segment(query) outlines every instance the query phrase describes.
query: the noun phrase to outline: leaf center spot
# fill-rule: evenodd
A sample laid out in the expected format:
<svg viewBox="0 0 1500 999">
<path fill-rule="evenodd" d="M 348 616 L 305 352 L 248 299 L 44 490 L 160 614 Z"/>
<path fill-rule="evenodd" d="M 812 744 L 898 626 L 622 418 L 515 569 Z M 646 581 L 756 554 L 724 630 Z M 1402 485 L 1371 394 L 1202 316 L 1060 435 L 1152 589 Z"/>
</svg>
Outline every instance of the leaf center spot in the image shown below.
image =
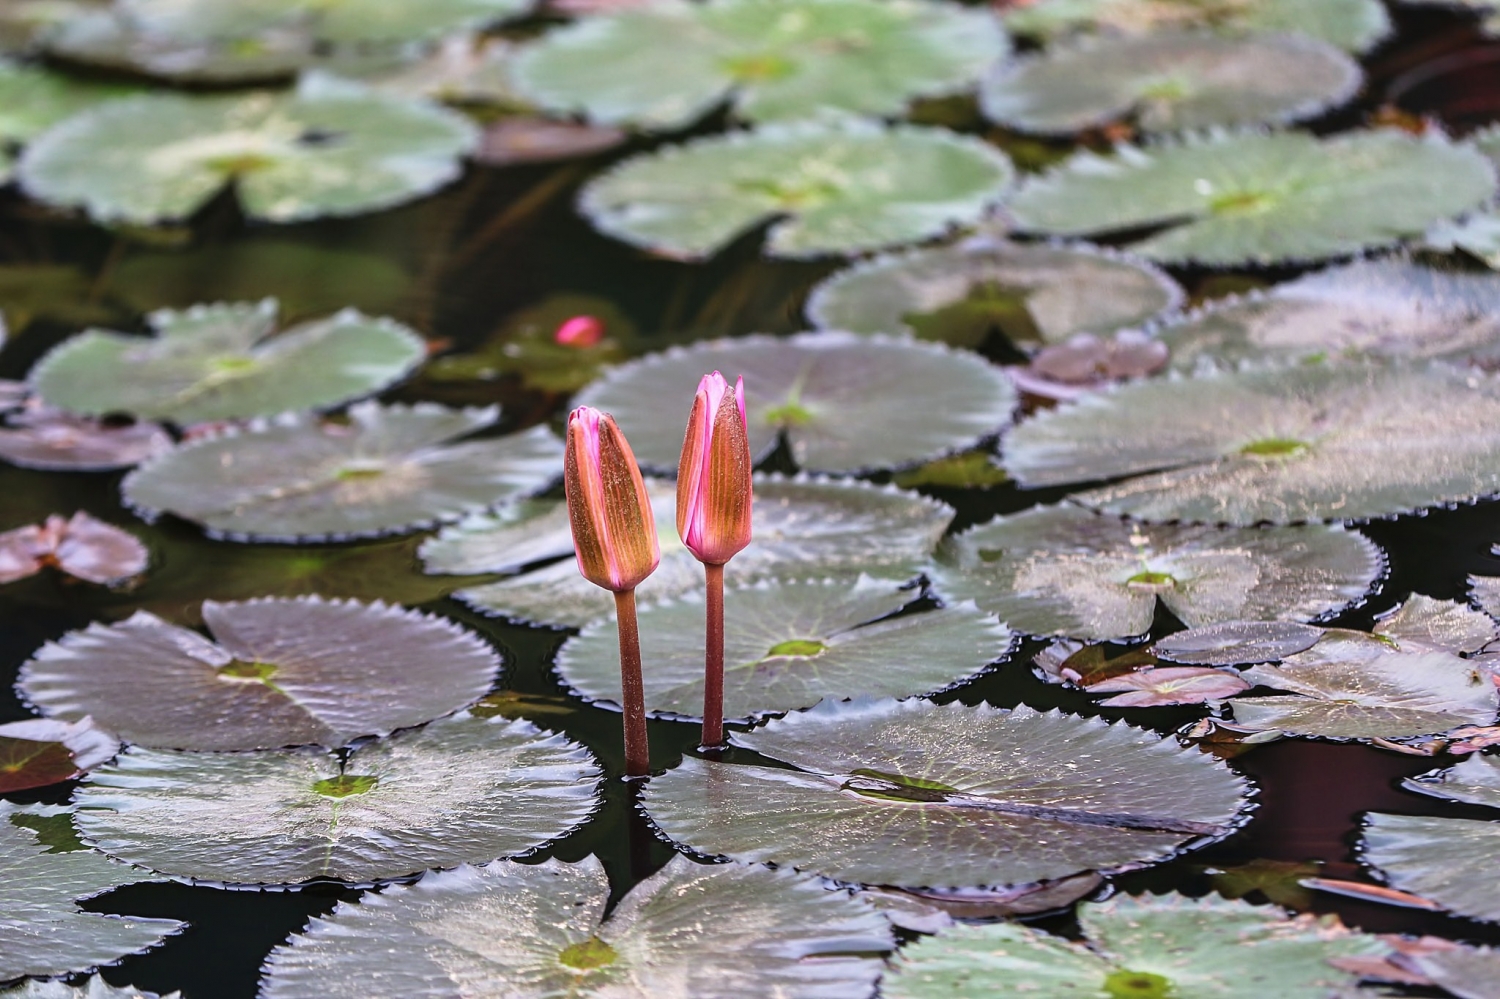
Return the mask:
<svg viewBox="0 0 1500 999">
<path fill-rule="evenodd" d="M 781 428 L 804 426 L 812 422 L 814 416 L 812 412 L 797 402 L 790 401 L 771 407 L 765 411 L 765 419 L 774 426 Z"/>
<path fill-rule="evenodd" d="M 216 374 L 227 375 L 237 375 L 246 373 L 258 366 L 256 360 L 251 357 L 227 357 L 214 360 L 211 365 Z"/>
<path fill-rule="evenodd" d="M 871 798 L 907 802 L 945 802 L 949 793 L 958 793 L 958 789 L 944 783 L 866 768 L 853 770 L 841 789 Z"/>
<path fill-rule="evenodd" d="M 323 779 L 314 783 L 312 788 L 315 793 L 326 797 L 339 798 L 368 793 L 378 785 L 378 777 L 374 775 L 365 775 L 345 774 L 336 777 Z"/>
<path fill-rule="evenodd" d="M 1178 581 L 1168 573 L 1150 570 L 1144 570 L 1126 579 L 1126 586 L 1137 589 L 1160 590 L 1174 588 Z"/>
<path fill-rule="evenodd" d="M 610 965 L 616 961 L 617 955 L 614 949 L 607 943 L 596 937 L 591 937 L 584 941 L 570 945 L 559 953 L 557 960 L 566 967 L 580 971 L 587 971 Z"/>
<path fill-rule="evenodd" d="M 1168 76 L 1158 78 L 1147 83 L 1138 93 L 1141 100 L 1153 102 L 1168 102 L 1179 101 L 1191 96 L 1191 89 L 1187 81 L 1179 77 L 1173 77 Z"/>
<path fill-rule="evenodd" d="M 792 639 L 774 644 L 768 652 L 768 657 L 811 657 L 819 655 L 827 649 L 826 645 L 820 641 L 809 639 Z"/>
<path fill-rule="evenodd" d="M 727 59 L 724 63 L 725 70 L 736 82 L 749 83 L 780 80 L 790 76 L 796 68 L 788 59 L 772 54 L 756 54 Z"/>
<path fill-rule="evenodd" d="M 1114 999 L 1168 999 L 1173 993 L 1171 981 L 1163 976 L 1152 973 L 1121 969 L 1112 973 L 1104 981 L 1104 991 Z"/>
<path fill-rule="evenodd" d="M 1208 208 L 1213 215 L 1246 215 L 1259 213 L 1267 210 L 1274 205 L 1274 198 L 1268 193 L 1256 191 L 1242 191 L 1223 194 L 1209 200 Z"/>
<path fill-rule="evenodd" d="M 361 479 L 366 479 L 381 475 L 386 471 L 385 463 L 377 459 L 356 459 L 344 463 L 337 471 L 336 478 L 340 480 Z"/>
<path fill-rule="evenodd" d="M 809 209 L 827 202 L 838 194 L 838 188 L 831 183 L 812 180 L 802 183 L 784 183 L 773 180 L 748 180 L 736 182 L 735 186 L 748 194 L 759 195 L 772 199 L 780 210 L 791 211 Z"/>
<path fill-rule="evenodd" d="M 278 665 L 259 661 L 245 661 L 236 659 L 218 669 L 218 675 L 225 679 L 237 681 L 258 682 L 266 682 L 278 671 Z"/>
<path fill-rule="evenodd" d="M 211 158 L 208 162 L 208 166 L 215 171 L 233 177 L 239 177 L 266 169 L 275 165 L 276 160 L 268 156 L 252 153 L 240 153 Z"/>
<path fill-rule="evenodd" d="M 1268 438 L 1249 443 L 1240 449 L 1240 454 L 1257 457 L 1280 458 L 1299 456 L 1309 449 L 1305 442 L 1293 439 L 1277 438 Z"/>
</svg>

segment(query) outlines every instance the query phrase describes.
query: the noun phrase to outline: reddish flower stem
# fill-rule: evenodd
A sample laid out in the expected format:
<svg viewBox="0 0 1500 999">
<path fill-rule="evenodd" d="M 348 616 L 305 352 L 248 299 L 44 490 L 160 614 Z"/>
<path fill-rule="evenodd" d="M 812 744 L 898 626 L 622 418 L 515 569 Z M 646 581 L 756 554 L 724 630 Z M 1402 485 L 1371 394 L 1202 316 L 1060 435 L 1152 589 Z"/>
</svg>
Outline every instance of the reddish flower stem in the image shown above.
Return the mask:
<svg viewBox="0 0 1500 999">
<path fill-rule="evenodd" d="M 634 589 L 615 592 L 619 638 L 624 732 L 625 770 L 628 777 L 641 777 L 649 774 L 649 749 L 644 700 L 641 659 Z"/>
<path fill-rule="evenodd" d="M 704 702 L 702 744 L 704 748 L 717 748 L 723 744 L 724 631 L 723 603 L 724 565 L 705 563 L 707 585 Z"/>
</svg>

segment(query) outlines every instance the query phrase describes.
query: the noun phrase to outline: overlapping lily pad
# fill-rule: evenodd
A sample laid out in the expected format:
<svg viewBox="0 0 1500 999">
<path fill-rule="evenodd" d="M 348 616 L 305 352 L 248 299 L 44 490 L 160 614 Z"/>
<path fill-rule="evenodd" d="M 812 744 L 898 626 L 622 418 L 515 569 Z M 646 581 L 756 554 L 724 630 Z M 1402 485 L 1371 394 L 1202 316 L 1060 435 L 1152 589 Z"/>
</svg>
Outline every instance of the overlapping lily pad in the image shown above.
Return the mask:
<svg viewBox="0 0 1500 999">
<path fill-rule="evenodd" d="M 89 716 L 74 722 L 32 718 L 0 725 L 0 794 L 47 786 L 71 779 L 106 762 L 118 753 L 121 744 L 114 735 L 97 726 Z"/>
<path fill-rule="evenodd" d="M 28 146 L 18 167 L 21 184 L 30 196 L 55 205 L 81 208 L 102 222 L 144 224 L 186 219 L 231 183 L 247 216 L 264 221 L 285 222 L 376 211 L 428 194 L 460 174 L 459 158 L 477 143 L 478 132 L 464 117 L 431 104 L 381 95 L 350 83 L 309 75 L 290 96 L 261 91 L 235 96 L 195 96 L 161 93 L 112 102 L 68 119 Z"/>
<path fill-rule="evenodd" d="M 191 753 L 135 748 L 122 755 L 114 765 L 94 772 L 77 793 L 76 823 L 85 840 L 113 857 L 178 878 L 240 884 L 294 884 L 318 877 L 361 883 L 402 877 L 428 869 L 524 855 L 580 826 L 596 807 L 600 772 L 589 753 L 563 736 L 543 732 L 528 722 L 460 715 L 340 754 L 314 749 L 252 753 Z"/>
<path fill-rule="evenodd" d="M 1021 707 L 1010 711 L 923 700 L 830 702 L 732 738 L 732 743 L 793 766 L 795 770 L 685 758 L 680 766 L 652 780 L 645 795 L 648 812 L 664 834 L 700 853 L 793 867 L 846 882 L 903 886 L 1003 885 L 1053 879 L 1089 869 L 1105 870 L 1162 860 L 1190 844 L 1222 836 L 1237 826 L 1245 806 L 1246 784 L 1219 761 L 1128 726 Z"/>
<path fill-rule="evenodd" d="M 980 235 L 952 246 L 877 257 L 837 273 L 814 289 L 807 303 L 808 317 L 817 327 L 867 333 L 902 333 L 977 349 L 997 330 L 1016 346 L 1028 351 L 1048 343 L 1059 343 L 1078 333 L 1107 333 L 1122 327 L 1140 325 L 1176 306 L 1183 296 L 1172 279 L 1145 262 L 1083 246 L 1022 244 Z"/>
<path fill-rule="evenodd" d="M 1500 950 L 1490 947 L 1455 946 L 1417 955 L 1412 959 L 1418 970 L 1440 987 L 1461 999 L 1495 999 L 1497 984 L 1500 980 Z"/>
<path fill-rule="evenodd" d="M 351 999 L 376 994 L 451 995 L 480 980 L 494 994 L 655 999 L 664 995 L 725 999 L 750 996 L 864 996 L 870 993 L 883 966 L 875 955 L 894 946 L 888 922 L 864 901 L 824 887 L 814 879 L 740 864 L 701 866 L 679 856 L 630 891 L 605 918 L 610 886 L 602 865 L 592 856 L 574 865 L 551 860 L 539 865 L 500 863 L 426 875 L 415 884 L 364 896 L 357 904 L 344 903 L 269 955 L 261 994 L 268 999 Z"/>
<path fill-rule="evenodd" d="M 72 985 L 60 980 L 39 981 L 29 980 L 15 986 L 0 988 L 0 996 L 4 999 L 180 999 L 180 993 L 175 991 L 160 998 L 157 993 L 145 992 L 130 986 L 116 988 L 97 976 L 91 976 L 83 984 Z"/>
<path fill-rule="evenodd" d="M 273 415 L 286 411 L 332 407 L 379 390 L 404 377 L 425 357 L 425 343 L 411 330 L 393 320 L 367 317 L 353 310 L 276 332 L 276 302 L 270 299 L 261 302 L 206 305 L 179 312 L 164 310 L 150 316 L 157 335 L 150 339 L 104 330 L 89 330 L 64 342 L 43 357 L 31 371 L 30 382 L 46 404 L 88 416 L 119 412 L 182 424 Z"/>
<path fill-rule="evenodd" d="M 1225 266 L 1312 261 L 1347 255 L 1423 234 L 1432 223 L 1478 207 L 1495 193 L 1495 168 L 1481 153 L 1435 134 L 1423 137 L 1389 129 L 1347 132 L 1323 140 L 1305 132 L 1211 132 L 1147 147 L 1121 145 L 1111 157 L 1084 150 L 1053 170 L 1030 180 L 1006 202 L 1020 229 L 1049 235 L 1082 236 L 1152 230 L 1152 234 L 1131 243 L 1129 248 L 1157 261 Z"/>
<path fill-rule="evenodd" d="M 850 472 L 907 465 L 966 447 L 1008 424 L 1017 396 L 1004 372 L 978 357 L 936 345 L 821 331 L 784 338 L 757 336 L 707 342 L 646 357 L 613 370 L 578 395 L 577 402 L 613 413 L 642 464 L 665 472 L 676 468 L 682 444 L 683 413 L 663 401 L 691 398 L 702 372 L 716 370 L 744 378 L 746 411 L 751 451 L 757 459 L 770 453 L 784 433 L 796 464 L 806 470 Z"/>
<path fill-rule="evenodd" d="M 1208 33 L 1160 31 L 1133 38 L 1102 39 L 1049 50 L 1000 68 L 986 80 L 980 91 L 981 106 L 990 120 L 1029 132 L 1067 134 L 1127 119 L 1144 132 L 1162 132 L 1219 125 L 1285 123 L 1315 116 L 1350 99 L 1363 81 L 1357 62 L 1330 44 L 1300 35 L 1263 34 L 1232 38 Z"/>
<path fill-rule="evenodd" d="M 312 0 L 123 0 L 123 6 L 148 30 L 185 39 L 234 39 L 257 35 L 275 28 L 304 28 L 323 41 L 348 44 L 401 43 L 436 38 L 521 14 L 529 5 L 528 0 L 424 0 L 416 5 L 402 0 L 341 0 L 335 3 Z"/>
<path fill-rule="evenodd" d="M 668 147 L 629 159 L 589 183 L 580 194 L 580 208 L 603 233 L 654 252 L 683 259 L 704 259 L 753 229 L 770 222 L 765 250 L 773 256 L 802 258 L 886 248 L 932 238 L 957 225 L 975 222 L 1007 189 L 1015 171 L 1003 153 L 977 139 L 939 129 L 910 126 L 887 127 L 853 120 L 845 122 L 778 124 Z"/>
<path fill-rule="evenodd" d="M 1478 652 L 1500 637 L 1500 628 L 1493 618 L 1458 601 L 1442 601 L 1420 594 L 1414 594 L 1396 608 L 1382 615 L 1375 624 L 1374 633 L 1402 650 L 1411 652 L 1433 650 L 1464 654 Z"/>
<path fill-rule="evenodd" d="M 45 46 L 48 55 L 67 62 L 154 77 L 181 83 L 238 84 L 286 80 L 307 66 L 328 61 L 319 54 L 315 38 L 299 27 L 285 27 L 236 38 L 185 38 L 153 31 L 121 7 L 92 7 L 64 21 L 46 35 Z"/>
<path fill-rule="evenodd" d="M 1003 460 L 1007 472 L 1024 487 L 1051 486 L 1136 476 L 1121 483 L 1076 494 L 1077 501 L 1100 510 L 1149 520 L 1241 524 L 1374 518 L 1471 500 L 1500 492 L 1500 381 L 1438 364 L 1388 365 L 1374 363 L 1257 368 L 1127 384 L 1031 418 L 1006 436 Z"/>
<path fill-rule="evenodd" d="M 1023 633 L 1109 641 L 1149 632 L 1159 602 L 1190 627 L 1244 619 L 1305 621 L 1331 614 L 1365 597 L 1384 568 L 1380 551 L 1359 533 L 1315 526 L 1242 530 L 1198 526 L 1137 524 L 1093 513 L 1069 503 L 1004 516 L 943 542 L 934 574 L 937 591 L 946 598 L 972 601 Z"/>
<path fill-rule="evenodd" d="M 453 443 L 456 439 L 492 425 L 499 415 L 494 408 L 454 410 L 431 404 L 381 406 L 366 401 L 349 408 L 347 420 L 325 420 L 306 413 L 295 413 L 184 443 L 137 468 L 121 484 L 125 500 L 148 519 L 166 512 L 203 524 L 213 536 L 237 540 L 293 542 L 303 540 L 353 538 L 403 532 L 452 520 L 545 488 L 560 472 L 562 446 L 544 426 L 509 436 Z"/>
<path fill-rule="evenodd" d="M 23 668 L 18 687 L 27 699 L 50 716 L 73 720 L 87 715 L 132 742 L 147 746 L 201 750 L 259 749 L 313 743 L 336 748 L 360 736 L 379 735 L 427 721 L 473 703 L 489 690 L 500 664 L 497 655 L 476 636 L 443 619 L 387 606 L 312 597 L 203 604 L 203 617 L 216 641 L 142 611 L 115 625 L 92 624 L 43 647 Z"/>
<path fill-rule="evenodd" d="M 1390 33 L 1392 24 L 1384 5 L 1377 0 L 1259 0 L 1250 4 L 1238 0 L 1040 0 L 1011 8 L 1005 19 L 1006 26 L 1020 34 L 1045 38 L 1086 29 L 1131 36 L 1173 28 L 1210 27 L 1232 36 L 1255 31 L 1298 33 L 1322 39 L 1350 51 L 1363 52 Z"/>
<path fill-rule="evenodd" d="M 738 118 L 757 122 L 812 117 L 837 112 L 876 116 L 899 116 L 912 98 L 965 91 L 1008 50 L 1005 36 L 992 13 L 935 0 L 719 0 L 698 4 L 671 1 L 584 20 L 554 31 L 522 52 L 514 68 L 517 86 L 525 96 L 550 111 L 583 114 L 595 122 L 671 129 L 687 125 L 728 99 Z"/>
<path fill-rule="evenodd" d="M 1216 666 L 1252 664 L 1282 659 L 1312 647 L 1324 636 L 1322 630 L 1311 626 L 1282 621 L 1278 622 L 1231 621 L 1176 633 L 1154 643 L 1151 650 L 1156 656 L 1176 662 Z"/>
<path fill-rule="evenodd" d="M 109 471 L 129 467 L 164 453 L 172 447 L 172 439 L 161 426 L 150 422 L 108 422 L 77 416 L 42 406 L 31 405 L 8 417 L 0 427 L 0 458 L 22 467 L 51 471 Z"/>
<path fill-rule="evenodd" d="M 122 583 L 144 572 L 149 564 L 149 550 L 133 535 L 80 511 L 67 518 L 51 514 L 43 524 L 25 526 L 0 533 L 0 585 L 28 577 L 52 565 L 68 576 L 98 584 L 113 585 Z"/>
<path fill-rule="evenodd" d="M 36 66 L 0 59 L 0 142 L 22 144 L 66 118 L 108 100 L 138 93 L 140 88 L 77 79 Z"/>
</svg>

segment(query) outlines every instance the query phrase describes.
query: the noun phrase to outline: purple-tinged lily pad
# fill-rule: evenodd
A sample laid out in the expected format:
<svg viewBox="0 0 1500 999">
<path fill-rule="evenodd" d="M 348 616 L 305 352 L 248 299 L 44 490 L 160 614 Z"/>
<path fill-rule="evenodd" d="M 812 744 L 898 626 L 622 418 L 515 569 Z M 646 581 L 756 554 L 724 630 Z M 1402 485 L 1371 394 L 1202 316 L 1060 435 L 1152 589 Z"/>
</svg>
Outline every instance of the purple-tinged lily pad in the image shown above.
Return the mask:
<svg viewBox="0 0 1500 999">
<path fill-rule="evenodd" d="M 172 439 L 160 426 L 146 421 L 132 422 L 105 421 L 72 415 L 58 410 L 33 405 L 11 416 L 6 424 L 0 427 L 0 458 L 22 467 L 51 471 L 108 471 L 131 467 L 171 449 Z"/>
<path fill-rule="evenodd" d="M 0 534 L 0 584 L 28 577 L 51 565 L 68 575 L 93 583 L 108 585 L 118 584 L 144 572 L 149 562 L 149 550 L 133 535 L 80 511 L 65 519 L 58 515 L 49 516 L 43 524 L 23 526 Z"/>
<path fill-rule="evenodd" d="M 1098 703 L 1105 707 L 1142 707 L 1201 703 L 1228 698 L 1249 689 L 1250 685 L 1233 672 L 1205 667 L 1157 667 L 1106 679 L 1089 687 L 1090 693 L 1111 693 L 1116 695 Z"/>
</svg>

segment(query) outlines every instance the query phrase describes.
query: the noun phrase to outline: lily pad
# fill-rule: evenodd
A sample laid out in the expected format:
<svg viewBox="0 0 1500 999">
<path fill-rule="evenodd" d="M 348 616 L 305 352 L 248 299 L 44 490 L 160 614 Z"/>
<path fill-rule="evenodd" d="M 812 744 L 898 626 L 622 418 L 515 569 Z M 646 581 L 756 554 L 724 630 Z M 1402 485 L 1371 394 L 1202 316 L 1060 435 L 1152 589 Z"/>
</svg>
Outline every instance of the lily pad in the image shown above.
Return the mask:
<svg viewBox="0 0 1500 999">
<path fill-rule="evenodd" d="M 1500 758 L 1475 754 L 1452 767 L 1403 781 L 1402 786 L 1406 789 L 1448 800 L 1500 809 Z"/>
<path fill-rule="evenodd" d="M 784 338 L 756 336 L 706 342 L 653 355 L 612 370 L 579 394 L 576 402 L 612 413 L 630 440 L 640 463 L 662 471 L 675 469 L 682 444 L 683 415 L 662 400 L 689 399 L 703 371 L 719 370 L 744 376 L 746 413 L 752 454 L 758 459 L 771 453 L 784 433 L 796 463 L 807 470 L 853 472 L 908 465 L 964 448 L 996 432 L 1010 420 L 1017 394 L 1002 371 L 978 357 L 938 345 L 821 331 Z"/>
<path fill-rule="evenodd" d="M 85 840 L 111 856 L 178 878 L 246 885 L 299 883 L 316 877 L 363 883 L 407 876 L 423 870 L 527 854 L 579 827 L 597 807 L 600 772 L 589 753 L 563 736 L 543 732 L 528 722 L 460 715 L 340 754 L 311 748 L 279 752 L 206 754 L 134 748 L 113 765 L 94 772 L 76 794 L 76 823 Z"/>
<path fill-rule="evenodd" d="M 1471 500 L 1500 492 L 1500 381 L 1438 364 L 1384 365 L 1374 363 L 1257 368 L 1127 384 L 1032 417 L 1006 436 L 1002 459 L 1007 472 L 1025 488 L 1138 476 L 1128 481 L 1076 494 L 1074 500 L 1102 511 L 1149 520 L 1239 524 L 1375 518 Z"/>
<path fill-rule="evenodd" d="M 345 44 L 400 43 L 434 39 L 459 31 L 478 28 L 525 12 L 529 0 L 428 0 L 415 4 L 400 0 L 266 0 L 123 0 L 123 7 L 148 30 L 187 39 L 239 38 L 258 35 L 273 28 L 304 27 L 320 40 Z"/>
<path fill-rule="evenodd" d="M 95 8 L 59 24 L 45 39 L 46 54 L 54 58 L 86 66 L 138 74 L 185 84 L 241 84 L 287 80 L 305 67 L 328 61 L 319 55 L 314 37 L 298 27 L 274 29 L 239 38 L 193 39 L 164 34 L 142 26 L 137 19 L 119 7 Z"/>
<path fill-rule="evenodd" d="M 203 524 L 213 536 L 239 540 L 290 542 L 365 537 L 404 532 L 450 521 L 546 487 L 561 470 L 562 445 L 544 426 L 504 437 L 453 443 L 455 439 L 492 425 L 499 415 L 494 408 L 454 410 L 431 404 L 382 406 L 367 401 L 350 407 L 347 420 L 323 420 L 306 413 L 293 413 L 184 443 L 131 472 L 121 485 L 125 501 L 150 520 L 165 511 Z"/>
<path fill-rule="evenodd" d="M 1150 227 L 1154 233 L 1129 244 L 1133 251 L 1162 262 L 1221 266 L 1309 261 L 1347 255 L 1420 235 L 1434 222 L 1478 207 L 1495 193 L 1495 168 L 1481 153 L 1435 134 L 1420 138 L 1394 129 L 1348 132 L 1324 139 L 1302 132 L 1211 132 L 1147 147 L 1121 145 L 1111 157 L 1083 150 L 1058 167 L 1025 183 L 1006 204 L 1021 230 L 1051 235 L 1076 236 L 1131 232 Z"/>
<path fill-rule="evenodd" d="M 1326 999 L 1343 987 L 1352 996 L 1356 978 L 1334 966 L 1334 959 L 1383 953 L 1387 948 L 1378 938 L 1345 930 L 1334 917 L 1288 919 L 1280 909 L 1213 897 L 1195 899 L 1179 895 L 1122 896 L 1078 907 L 1078 917 L 1085 939 L 1079 943 L 1014 923 L 957 926 L 904 948 L 883 983 L 882 994 L 890 999 L 927 999 L 952 995 L 1134 997 L 1190 996 L 1194 999 Z"/>
<path fill-rule="evenodd" d="M 888 922 L 864 901 L 824 887 L 814 879 L 742 865 L 697 865 L 680 855 L 631 890 L 605 918 L 610 886 L 602 864 L 594 856 L 572 865 L 553 860 L 537 865 L 499 863 L 425 875 L 419 882 L 364 896 L 358 904 L 345 903 L 269 954 L 261 995 L 268 999 L 339 999 L 384 994 L 445 996 L 463 994 L 474 981 L 493 994 L 656 999 L 665 995 L 720 999 L 766 996 L 867 996 L 883 968 L 876 954 L 894 947 Z"/>
<path fill-rule="evenodd" d="M 32 718 L 0 725 L 0 794 L 46 786 L 72 779 L 114 757 L 120 749 L 119 740 L 94 724 L 92 718 L 86 717 L 76 722 Z"/>
<path fill-rule="evenodd" d="M 497 655 L 477 636 L 443 619 L 387 606 L 309 597 L 228 603 L 205 602 L 202 615 L 216 642 L 143 611 L 116 625 L 93 624 L 46 645 L 23 668 L 18 686 L 24 697 L 48 715 L 71 720 L 87 715 L 132 742 L 148 746 L 203 750 L 259 749 L 313 743 L 336 748 L 360 736 L 381 735 L 444 715 L 473 703 L 489 690 L 500 664 Z"/>
<path fill-rule="evenodd" d="M 1052 49 L 1002 66 L 986 80 L 980 91 L 981 108 L 990 120 L 1025 131 L 1049 134 L 1068 134 L 1128 119 L 1144 132 L 1165 132 L 1218 125 L 1281 124 L 1312 117 L 1348 101 L 1364 79 L 1358 63 L 1336 47 L 1300 34 L 1262 34 L 1240 37 L 1168 30 L 1131 38 L 1102 39 Z"/>
<path fill-rule="evenodd" d="M 1493 618 L 1500 618 L 1500 577 L 1483 577 L 1470 575 L 1468 579 L 1470 585 L 1472 597 L 1479 607 Z M 1500 544 L 1493 549 L 1495 553 L 1500 554 Z"/>
<path fill-rule="evenodd" d="M 1283 659 L 1312 647 L 1323 637 L 1323 630 L 1311 626 L 1282 621 L 1229 621 L 1177 633 L 1157 641 L 1151 649 L 1156 656 L 1176 662 L 1216 666 L 1255 664 Z"/>
<path fill-rule="evenodd" d="M 586 18 L 552 32 L 522 51 L 515 65 L 515 82 L 522 94 L 545 109 L 562 114 L 581 114 L 598 123 L 668 129 L 684 127 L 728 100 L 737 118 L 754 122 L 816 117 L 834 112 L 889 118 L 901 115 L 913 98 L 962 92 L 972 87 L 985 70 L 1008 52 L 1007 39 L 992 12 L 934 0 L 718 0 L 697 4 L 669 0 L 617 14 Z"/>
<path fill-rule="evenodd" d="M 413 331 L 391 320 L 366 317 L 353 309 L 276 333 L 276 300 L 259 302 L 197 306 L 184 312 L 160 311 L 149 317 L 157 335 L 149 339 L 106 330 L 89 330 L 60 344 L 36 363 L 29 376 L 35 391 L 46 404 L 88 416 L 119 412 L 182 424 L 274 415 L 288 410 L 327 409 L 378 391 L 408 375 L 425 357 L 425 343 Z"/>
<path fill-rule="evenodd" d="M 1460 915 L 1491 922 L 1500 922 L 1500 902 L 1494 890 L 1494 869 L 1500 854 L 1500 821 L 1373 813 L 1367 815 L 1361 843 L 1361 859 L 1381 873 L 1392 887 L 1431 900 Z"/>
<path fill-rule="evenodd" d="M 963 347 L 979 348 L 996 329 L 1017 346 L 1028 351 L 1047 343 L 1061 343 L 1077 333 L 1107 333 L 1122 327 L 1143 324 L 1180 304 L 1183 295 L 1173 280 L 1146 262 L 1084 246 L 1021 244 L 982 235 L 944 248 L 925 249 L 874 258 L 837 273 L 812 290 L 805 311 L 816 327 L 864 333 L 906 333 Z"/>
<path fill-rule="evenodd" d="M 0 585 L 30 576 L 50 565 L 71 577 L 103 585 L 119 584 L 143 573 L 149 562 L 149 554 L 145 546 L 131 534 L 80 511 L 66 519 L 57 515 L 49 516 L 42 525 L 30 525 L 0 533 Z"/>
<path fill-rule="evenodd" d="M 140 93 L 140 88 L 117 84 L 105 84 L 77 79 L 36 66 L 0 59 L 0 142 L 21 144 L 29 141 L 47 129 L 72 115 L 112 99 Z"/>
<path fill-rule="evenodd" d="M 150 422 L 128 422 L 104 421 L 77 416 L 46 407 L 32 405 L 9 416 L 0 428 L 0 459 L 22 467 L 50 471 L 109 471 L 130 467 L 150 458 L 162 455 L 172 447 L 172 439 L 161 426 Z"/>
<path fill-rule="evenodd" d="M 1067 503 L 1007 515 L 946 540 L 940 548 L 933 582 L 946 599 L 971 600 L 1025 634 L 1066 636 L 1099 641 L 1139 636 L 1150 630 L 1159 602 L 1190 628 L 1237 620 L 1305 621 L 1332 614 L 1365 597 L 1384 570 L 1379 549 L 1357 532 L 1315 526 L 1238 530 L 1186 525 L 1144 525 L 1098 515 Z"/>
<path fill-rule="evenodd" d="M 545 163 L 593 156 L 621 145 L 629 138 L 624 131 L 610 126 L 553 120 L 534 116 L 500 118 L 485 129 L 479 146 L 473 154 L 474 161 L 490 166 Z"/>
<path fill-rule="evenodd" d="M 1422 247 L 1444 253 L 1461 251 L 1479 260 L 1493 270 L 1500 269 L 1500 214 L 1493 211 L 1480 211 L 1467 214 L 1459 219 L 1440 220 L 1429 227 L 1422 240 Z"/>
<path fill-rule="evenodd" d="M 780 123 L 664 148 L 626 160 L 589 183 L 580 194 L 579 207 L 601 232 L 657 253 L 688 260 L 708 258 L 747 232 L 770 222 L 765 250 L 773 256 L 798 258 L 857 253 L 938 237 L 953 226 L 976 222 L 1009 186 L 1015 171 L 1003 153 L 980 140 L 935 128 L 880 125 L 854 120 L 824 123 Z"/>
<path fill-rule="evenodd" d="M 1147 707 L 1169 705 L 1196 704 L 1230 697 L 1250 689 L 1250 685 L 1231 671 L 1201 667 L 1157 667 L 1103 680 L 1089 687 L 1090 693 L 1108 693 L 1116 695 L 1099 702 L 1101 707 Z"/>
<path fill-rule="evenodd" d="M 45 981 L 29 980 L 15 986 L 0 989 L 0 999 L 180 999 L 180 993 L 175 991 L 160 998 L 157 993 L 145 992 L 130 986 L 114 987 L 97 976 L 91 976 L 83 984 L 73 985 L 57 980 Z"/>
<path fill-rule="evenodd" d="M 520 103 L 510 79 L 510 66 L 514 56 L 514 49 L 508 41 L 467 33 L 460 33 L 443 38 L 424 58 L 403 62 L 393 68 L 380 68 L 360 78 L 374 88 L 394 95 L 454 103 L 493 104 L 511 105 Z"/>
<path fill-rule="evenodd" d="M 27 146 L 18 168 L 21 185 L 29 195 L 53 205 L 82 208 L 102 223 L 148 224 L 186 219 L 231 183 L 246 214 L 256 220 L 287 222 L 376 211 L 418 198 L 446 184 L 461 172 L 459 158 L 475 146 L 479 133 L 466 118 L 431 104 L 384 96 L 357 85 L 309 74 L 289 96 L 260 92 L 231 96 L 193 96 L 159 93 L 112 102 L 72 117 Z"/>
<path fill-rule="evenodd" d="M 1437 985 L 1460 999 L 1495 999 L 1500 993 L 1497 989 L 1500 978 L 1500 950 L 1490 947 L 1455 946 L 1416 955 L 1413 959 L 1416 969 Z"/>
<path fill-rule="evenodd" d="M 1464 654 L 1477 652 L 1500 637 L 1500 629 L 1492 618 L 1458 601 L 1441 601 L 1419 594 L 1414 594 L 1395 609 L 1382 615 L 1374 627 L 1375 634 L 1395 643 L 1403 651 L 1438 650 Z"/>
<path fill-rule="evenodd" d="M 1164 860 L 1186 847 L 1226 835 L 1241 821 L 1248 785 L 1222 763 L 1146 731 L 1058 713 L 922 701 L 833 701 L 732 737 L 732 743 L 795 767 L 790 769 L 685 758 L 680 766 L 650 781 L 644 803 L 662 833 L 700 853 L 793 867 L 851 883 L 936 887 L 1029 883 L 1093 869 L 1104 871 Z"/>
</svg>

